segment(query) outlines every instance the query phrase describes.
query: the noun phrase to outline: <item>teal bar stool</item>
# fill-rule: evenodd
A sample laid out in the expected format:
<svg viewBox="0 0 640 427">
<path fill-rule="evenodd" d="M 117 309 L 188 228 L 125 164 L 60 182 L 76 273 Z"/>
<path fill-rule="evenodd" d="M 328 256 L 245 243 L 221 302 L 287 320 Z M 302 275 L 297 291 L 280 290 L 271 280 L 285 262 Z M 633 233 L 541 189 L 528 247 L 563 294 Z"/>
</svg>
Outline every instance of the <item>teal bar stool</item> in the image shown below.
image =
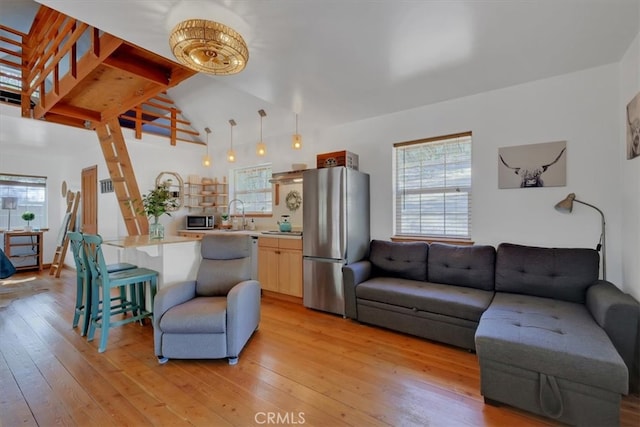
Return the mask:
<svg viewBox="0 0 640 427">
<path fill-rule="evenodd" d="M 109 273 L 104 258 L 101 247 L 102 241 L 101 236 L 84 234 L 83 239 L 84 249 L 91 274 L 91 298 L 90 321 L 88 336 L 88 341 L 92 341 L 94 337 L 96 328 L 102 328 L 98 352 L 104 352 L 107 345 L 109 328 L 143 320 L 152 316 L 152 310 L 146 308 L 145 285 L 149 283 L 151 295 L 151 308 L 157 291 L 158 271 L 141 267 Z M 119 289 L 121 295 L 125 295 L 127 299 L 123 301 L 114 301 L 111 296 L 112 289 Z M 120 314 L 125 315 L 131 312 L 131 316 L 113 320 L 112 317 Z"/>
<path fill-rule="evenodd" d="M 76 328 L 79 322 L 81 316 L 83 316 L 83 324 L 81 336 L 86 336 L 89 327 L 90 315 L 88 310 L 91 306 L 91 293 L 89 287 L 89 283 L 91 279 L 91 274 L 84 251 L 83 238 L 82 233 L 73 231 L 67 233 L 72 251 L 76 268 L 77 287 L 75 309 L 72 327 Z M 137 268 L 138 266 L 128 263 L 107 264 L 107 270 L 109 273 Z M 127 300 L 123 291 L 120 296 L 112 298 L 121 301 Z"/>
</svg>

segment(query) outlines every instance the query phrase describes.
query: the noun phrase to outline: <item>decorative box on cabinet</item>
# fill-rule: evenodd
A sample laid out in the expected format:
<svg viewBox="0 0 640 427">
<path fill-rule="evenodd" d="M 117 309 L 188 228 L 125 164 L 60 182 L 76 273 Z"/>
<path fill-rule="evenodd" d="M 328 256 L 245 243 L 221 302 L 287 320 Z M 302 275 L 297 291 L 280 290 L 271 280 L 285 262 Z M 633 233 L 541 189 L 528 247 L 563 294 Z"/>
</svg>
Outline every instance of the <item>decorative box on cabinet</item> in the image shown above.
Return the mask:
<svg viewBox="0 0 640 427">
<path fill-rule="evenodd" d="M 302 297 L 302 284 L 303 280 L 302 269 L 302 239 L 291 239 L 268 237 L 259 237 L 258 242 L 258 278 L 263 289 L 297 297 Z"/>
<path fill-rule="evenodd" d="M 6 231 L 4 234 L 4 252 L 18 271 L 23 270 L 34 269 L 43 270 L 42 256 L 43 246 L 43 231 Z"/>
</svg>

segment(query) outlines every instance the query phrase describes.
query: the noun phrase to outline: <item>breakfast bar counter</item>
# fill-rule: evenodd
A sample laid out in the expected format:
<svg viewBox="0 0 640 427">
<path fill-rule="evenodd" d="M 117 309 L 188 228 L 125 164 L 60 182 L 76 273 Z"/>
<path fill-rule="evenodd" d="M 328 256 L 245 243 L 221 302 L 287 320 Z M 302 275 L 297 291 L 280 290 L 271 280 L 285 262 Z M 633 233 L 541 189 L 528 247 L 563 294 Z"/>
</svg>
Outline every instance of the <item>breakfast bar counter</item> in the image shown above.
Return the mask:
<svg viewBox="0 0 640 427">
<path fill-rule="evenodd" d="M 197 237 L 171 236 L 166 236 L 162 239 L 152 239 L 147 235 L 140 236 L 129 236 L 103 240 L 103 245 L 114 247 L 118 250 L 118 262 L 125 262 L 152 269 L 159 272 L 158 288 L 186 280 L 195 280 L 200 260 L 200 241 Z"/>
</svg>

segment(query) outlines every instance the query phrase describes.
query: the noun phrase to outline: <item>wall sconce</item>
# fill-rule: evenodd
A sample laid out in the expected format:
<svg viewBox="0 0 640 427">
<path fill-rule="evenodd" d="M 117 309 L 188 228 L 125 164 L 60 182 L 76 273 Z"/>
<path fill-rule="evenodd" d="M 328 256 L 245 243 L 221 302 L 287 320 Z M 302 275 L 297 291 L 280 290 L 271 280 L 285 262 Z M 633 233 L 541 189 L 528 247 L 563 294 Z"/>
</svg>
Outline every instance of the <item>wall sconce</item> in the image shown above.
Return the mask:
<svg viewBox="0 0 640 427">
<path fill-rule="evenodd" d="M 259 156 L 265 156 L 266 154 L 266 145 L 263 141 L 263 117 L 267 116 L 266 115 L 266 112 L 262 109 L 258 111 L 258 112 L 260 116 L 260 139 L 257 145 L 256 146 L 256 154 Z"/>
<path fill-rule="evenodd" d="M 209 154 L 209 135 L 211 132 L 210 128 L 206 127 L 205 126 L 205 131 L 207 135 L 206 140 L 206 154 L 202 159 L 202 165 L 205 167 L 210 167 L 212 163 L 211 158 Z"/>
<path fill-rule="evenodd" d="M 235 120 L 231 119 L 229 120 L 230 128 L 230 147 L 228 151 L 227 152 L 227 158 L 228 162 L 232 163 L 236 161 L 236 155 L 234 150 L 233 149 L 233 127 L 237 125 L 236 124 Z"/>
<path fill-rule="evenodd" d="M 302 136 L 299 134 L 298 129 L 298 114 L 296 114 L 296 119 L 295 134 L 292 135 L 292 148 L 295 149 L 301 149 L 302 147 Z"/>
<path fill-rule="evenodd" d="M 595 206 L 585 202 L 576 199 L 575 193 L 569 193 L 567 197 L 555 205 L 555 209 L 560 212 L 568 213 L 572 213 L 573 203 L 576 202 L 591 207 L 600 213 L 601 217 L 601 233 L 599 242 L 596 248 L 598 252 L 602 249 L 602 279 L 606 281 L 606 258 L 605 225 L 605 217 L 603 212 Z"/>
</svg>

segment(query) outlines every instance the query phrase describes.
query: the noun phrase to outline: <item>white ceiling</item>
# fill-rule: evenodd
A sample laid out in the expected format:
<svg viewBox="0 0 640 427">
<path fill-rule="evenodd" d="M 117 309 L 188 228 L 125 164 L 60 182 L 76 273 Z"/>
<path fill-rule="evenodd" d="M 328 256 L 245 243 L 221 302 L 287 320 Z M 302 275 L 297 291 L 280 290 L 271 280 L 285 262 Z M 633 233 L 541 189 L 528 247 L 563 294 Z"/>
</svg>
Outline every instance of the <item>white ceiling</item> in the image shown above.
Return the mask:
<svg viewBox="0 0 640 427">
<path fill-rule="evenodd" d="M 201 131 L 206 125 L 228 136 L 228 119 L 234 118 L 238 123 L 233 135 L 239 140 L 252 139 L 259 130 L 259 109 L 265 109 L 264 135 L 292 133 L 295 121 L 294 112 L 299 112 L 301 131 L 354 121 L 618 61 L 639 31 L 640 0 L 270 0 L 181 0 L 38 0 L 39 2 L 163 56 L 172 58 L 168 43 L 169 29 L 178 18 L 190 17 L 216 20 L 230 25 L 240 32 L 248 42 L 250 55 L 246 70 L 234 76 L 197 75 L 181 84 L 170 93 L 187 118 Z M 32 0 L 2 0 L 2 14 L 7 20 L 9 8 Z"/>
</svg>

